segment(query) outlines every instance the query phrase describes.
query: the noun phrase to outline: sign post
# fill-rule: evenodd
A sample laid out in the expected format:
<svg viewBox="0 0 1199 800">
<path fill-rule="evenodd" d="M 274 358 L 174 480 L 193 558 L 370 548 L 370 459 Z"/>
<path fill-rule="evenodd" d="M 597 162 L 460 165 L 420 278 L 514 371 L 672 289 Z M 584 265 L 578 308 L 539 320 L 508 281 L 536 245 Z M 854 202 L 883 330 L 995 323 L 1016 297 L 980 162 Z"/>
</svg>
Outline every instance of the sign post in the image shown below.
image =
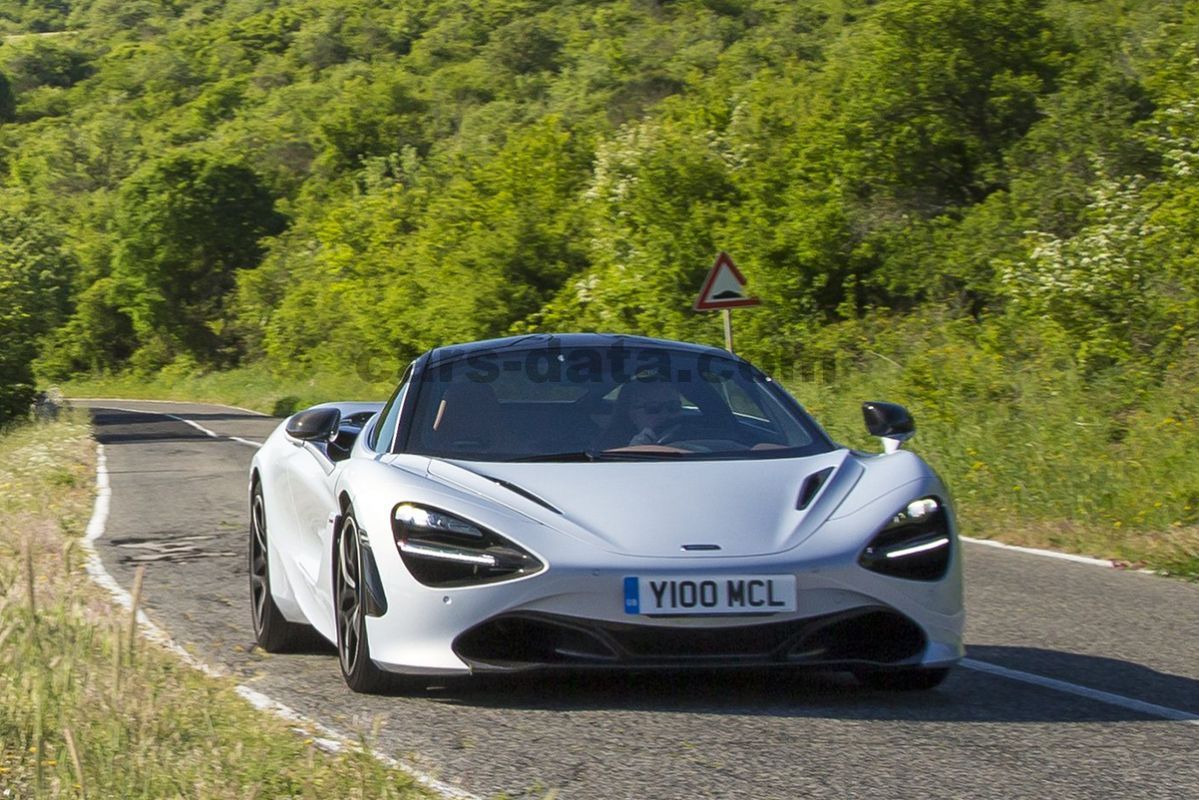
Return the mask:
<svg viewBox="0 0 1199 800">
<path fill-rule="evenodd" d="M 761 301 L 756 297 L 750 296 L 745 291 L 746 280 L 727 253 L 721 251 L 707 276 L 693 307 L 697 311 L 712 310 L 721 310 L 723 316 L 726 350 L 733 352 L 733 342 L 731 312 L 732 308 L 758 305 Z"/>
</svg>

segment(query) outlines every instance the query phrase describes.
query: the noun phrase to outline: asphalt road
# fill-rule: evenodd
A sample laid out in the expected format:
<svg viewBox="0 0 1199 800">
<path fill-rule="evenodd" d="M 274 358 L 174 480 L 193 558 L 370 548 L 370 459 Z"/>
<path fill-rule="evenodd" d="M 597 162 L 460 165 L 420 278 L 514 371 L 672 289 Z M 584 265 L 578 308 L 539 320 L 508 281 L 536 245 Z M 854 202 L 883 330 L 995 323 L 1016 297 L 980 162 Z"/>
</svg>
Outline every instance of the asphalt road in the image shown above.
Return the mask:
<svg viewBox="0 0 1199 800">
<path fill-rule="evenodd" d="M 554 787 L 562 798 L 1024 798 L 1199 798 L 1199 725 L 1076 693 L 1076 686 L 1199 716 L 1199 585 L 967 544 L 968 655 L 975 666 L 960 668 L 936 691 L 911 694 L 869 692 L 838 676 L 781 677 L 752 675 L 498 679 L 433 687 L 418 696 L 363 697 L 344 688 L 332 649 L 276 657 L 253 651 L 246 569 L 246 475 L 252 448 L 229 437 L 261 442 L 278 421 L 217 406 L 89 400 L 98 438 L 105 446 L 113 496 L 106 533 L 97 543 L 107 570 L 126 588 L 139 564 L 147 564 L 143 596 L 151 617 L 201 660 L 237 675 L 246 685 L 344 733 L 377 732 L 370 744 L 445 782 L 478 795 L 534 796 Z M 1050 687 L 993 674 L 990 665 L 1062 682 Z M 215 438 L 180 420 L 189 420 L 219 435 Z"/>
</svg>

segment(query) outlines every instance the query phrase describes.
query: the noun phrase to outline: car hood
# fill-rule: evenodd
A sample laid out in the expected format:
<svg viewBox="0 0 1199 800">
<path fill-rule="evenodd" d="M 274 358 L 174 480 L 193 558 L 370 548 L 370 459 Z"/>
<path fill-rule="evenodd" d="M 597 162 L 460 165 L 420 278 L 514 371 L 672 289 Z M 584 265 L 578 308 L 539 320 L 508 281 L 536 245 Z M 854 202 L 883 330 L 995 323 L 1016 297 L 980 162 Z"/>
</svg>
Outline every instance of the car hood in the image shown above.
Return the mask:
<svg viewBox="0 0 1199 800">
<path fill-rule="evenodd" d="M 759 460 L 560 463 L 457 462 L 434 459 L 427 466 L 430 477 L 458 486 L 531 517 L 570 536 L 621 554 L 643 557 L 756 556 L 788 550 L 804 540 L 838 509 L 862 474 L 862 468 L 846 449 L 809 457 Z M 801 493 L 807 491 L 807 507 L 799 509 Z"/>
</svg>

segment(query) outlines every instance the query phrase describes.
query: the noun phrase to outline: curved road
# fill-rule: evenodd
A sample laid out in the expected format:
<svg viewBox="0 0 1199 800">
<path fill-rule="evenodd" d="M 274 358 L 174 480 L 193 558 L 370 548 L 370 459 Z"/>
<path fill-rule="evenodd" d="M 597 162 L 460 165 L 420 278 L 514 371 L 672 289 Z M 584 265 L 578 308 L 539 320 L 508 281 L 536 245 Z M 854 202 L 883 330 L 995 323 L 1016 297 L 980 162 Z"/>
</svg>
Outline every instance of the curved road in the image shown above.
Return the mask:
<svg viewBox="0 0 1199 800">
<path fill-rule="evenodd" d="M 332 650 L 277 657 L 253 651 L 245 564 L 246 476 L 252 442 L 262 440 L 279 421 L 219 406 L 90 400 L 99 441 L 105 446 L 112 491 L 107 533 L 96 543 L 107 570 L 126 588 L 139 564 L 147 564 L 143 596 L 150 617 L 199 658 L 286 705 L 348 735 L 377 733 L 371 744 L 435 778 L 480 796 L 532 797 L 557 788 L 560 798 L 921 798 L 1198 798 L 1199 787 L 1199 585 L 976 545 L 966 544 L 969 662 L 936 691 L 906 695 L 867 692 L 836 676 L 785 678 L 734 674 L 678 679 L 659 676 L 502 679 L 436 686 L 417 696 L 362 697 L 344 688 Z"/>
</svg>

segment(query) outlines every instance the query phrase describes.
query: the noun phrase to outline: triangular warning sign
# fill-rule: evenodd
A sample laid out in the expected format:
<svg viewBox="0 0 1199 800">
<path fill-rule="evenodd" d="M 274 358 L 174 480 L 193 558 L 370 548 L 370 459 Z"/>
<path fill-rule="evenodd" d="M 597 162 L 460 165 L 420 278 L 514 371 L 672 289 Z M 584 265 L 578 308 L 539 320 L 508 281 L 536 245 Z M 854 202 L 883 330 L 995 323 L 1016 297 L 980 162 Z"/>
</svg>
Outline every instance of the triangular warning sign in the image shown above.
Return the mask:
<svg viewBox="0 0 1199 800">
<path fill-rule="evenodd" d="M 756 305 L 760 303 L 760 299 L 748 295 L 745 291 L 746 280 L 727 253 L 721 252 L 707 276 L 694 306 L 694 310 L 713 310 Z"/>
</svg>

